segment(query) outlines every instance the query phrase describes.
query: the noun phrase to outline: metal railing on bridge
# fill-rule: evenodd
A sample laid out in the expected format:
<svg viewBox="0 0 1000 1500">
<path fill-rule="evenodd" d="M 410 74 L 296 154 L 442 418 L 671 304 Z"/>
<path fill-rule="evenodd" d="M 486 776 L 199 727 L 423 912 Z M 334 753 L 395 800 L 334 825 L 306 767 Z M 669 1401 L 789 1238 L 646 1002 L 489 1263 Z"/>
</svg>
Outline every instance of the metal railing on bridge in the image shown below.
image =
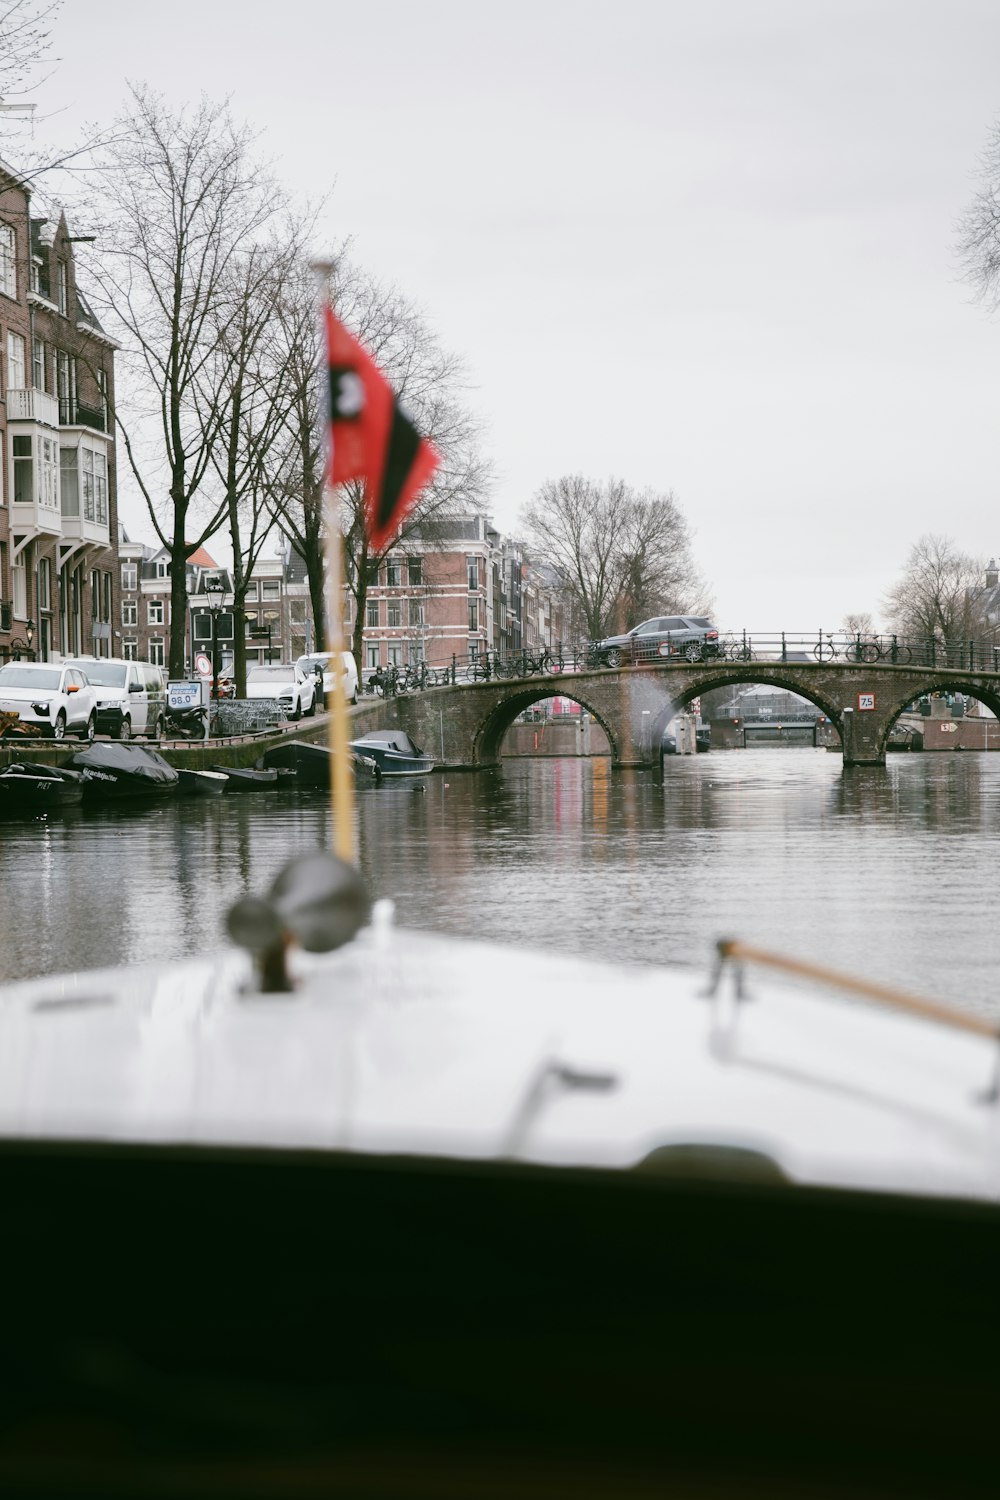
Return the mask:
<svg viewBox="0 0 1000 1500">
<path fill-rule="evenodd" d="M 453 655 L 449 664 L 431 666 L 425 663 L 379 668 L 367 676 L 363 691 L 379 696 L 393 696 L 441 686 L 548 677 L 612 667 L 724 661 L 846 666 L 875 663 L 1000 674 L 1000 646 L 993 641 L 971 640 L 949 641 L 927 637 L 817 631 L 720 634 L 715 640 L 682 640 L 678 642 L 637 637 L 610 650 L 596 642 L 517 652 L 486 651 L 466 658 Z"/>
</svg>

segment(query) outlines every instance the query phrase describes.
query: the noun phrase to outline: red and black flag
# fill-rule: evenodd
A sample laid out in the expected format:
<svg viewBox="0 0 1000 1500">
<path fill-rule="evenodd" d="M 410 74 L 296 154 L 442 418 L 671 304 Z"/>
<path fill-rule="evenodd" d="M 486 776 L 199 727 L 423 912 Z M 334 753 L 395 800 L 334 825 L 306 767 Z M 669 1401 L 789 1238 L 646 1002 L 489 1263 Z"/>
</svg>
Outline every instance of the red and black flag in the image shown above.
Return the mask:
<svg viewBox="0 0 1000 1500">
<path fill-rule="evenodd" d="M 331 441 L 330 484 L 361 477 L 365 482 L 365 507 L 366 529 L 372 551 L 379 551 L 390 541 L 439 464 L 438 455 L 402 412 L 394 392 L 366 350 L 346 329 L 327 304 L 325 309 Z"/>
</svg>

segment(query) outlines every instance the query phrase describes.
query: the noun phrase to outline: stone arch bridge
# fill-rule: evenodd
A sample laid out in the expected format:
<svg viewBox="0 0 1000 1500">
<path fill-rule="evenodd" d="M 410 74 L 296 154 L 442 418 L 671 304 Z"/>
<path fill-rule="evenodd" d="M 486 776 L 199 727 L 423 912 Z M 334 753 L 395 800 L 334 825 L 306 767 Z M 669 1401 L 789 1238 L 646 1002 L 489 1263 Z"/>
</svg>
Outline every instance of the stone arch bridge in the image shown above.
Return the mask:
<svg viewBox="0 0 1000 1500">
<path fill-rule="evenodd" d="M 444 767 L 476 770 L 499 763 L 503 736 L 519 714 L 538 701 L 558 693 L 579 702 L 605 730 L 615 766 L 647 765 L 656 759 L 662 734 L 670 720 L 696 697 L 712 689 L 733 685 L 765 684 L 790 691 L 810 701 L 833 722 L 841 737 L 844 765 L 884 765 L 888 734 L 899 715 L 920 696 L 938 691 L 959 692 L 977 698 L 1000 718 L 1000 672 L 885 664 L 802 663 L 756 660 L 747 662 L 651 663 L 614 670 L 603 668 L 549 676 L 460 684 L 387 699 L 364 699 L 351 716 L 352 739 L 369 730 L 400 726 Z"/>
</svg>

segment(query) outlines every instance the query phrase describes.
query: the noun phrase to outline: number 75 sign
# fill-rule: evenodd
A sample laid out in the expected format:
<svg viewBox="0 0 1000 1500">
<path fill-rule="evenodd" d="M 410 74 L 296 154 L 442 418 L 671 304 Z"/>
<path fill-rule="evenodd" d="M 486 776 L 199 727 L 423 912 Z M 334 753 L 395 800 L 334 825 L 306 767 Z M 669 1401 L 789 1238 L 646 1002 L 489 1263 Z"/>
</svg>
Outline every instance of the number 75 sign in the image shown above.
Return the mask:
<svg viewBox="0 0 1000 1500">
<path fill-rule="evenodd" d="M 863 692 L 857 694 L 857 707 L 859 711 L 871 711 L 875 709 L 876 705 L 876 697 L 874 692 Z"/>
</svg>

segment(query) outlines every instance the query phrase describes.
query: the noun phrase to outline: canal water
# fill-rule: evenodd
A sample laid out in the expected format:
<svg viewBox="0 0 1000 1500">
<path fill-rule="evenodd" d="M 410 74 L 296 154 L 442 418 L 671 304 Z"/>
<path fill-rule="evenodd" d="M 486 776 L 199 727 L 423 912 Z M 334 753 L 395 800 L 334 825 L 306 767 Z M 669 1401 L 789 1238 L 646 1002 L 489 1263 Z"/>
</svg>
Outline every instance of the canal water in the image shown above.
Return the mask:
<svg viewBox="0 0 1000 1500">
<path fill-rule="evenodd" d="M 840 756 L 822 751 L 760 749 L 667 760 L 664 771 L 614 771 L 604 759 L 509 760 L 493 772 L 448 774 L 360 791 L 357 812 L 361 864 L 375 895 L 394 897 L 399 923 L 511 944 L 555 948 L 626 963 L 671 961 L 708 970 L 714 940 L 728 935 L 994 1013 L 997 860 L 1000 825 L 1000 754 L 896 755 L 884 769 L 842 769 Z M 263 891 L 287 859 L 326 840 L 329 817 L 323 799 L 261 793 L 220 799 L 180 799 L 139 810 L 78 810 L 56 819 L 0 824 L 0 980 L 129 961 L 177 958 L 222 944 L 224 911 L 241 893 Z"/>
</svg>

